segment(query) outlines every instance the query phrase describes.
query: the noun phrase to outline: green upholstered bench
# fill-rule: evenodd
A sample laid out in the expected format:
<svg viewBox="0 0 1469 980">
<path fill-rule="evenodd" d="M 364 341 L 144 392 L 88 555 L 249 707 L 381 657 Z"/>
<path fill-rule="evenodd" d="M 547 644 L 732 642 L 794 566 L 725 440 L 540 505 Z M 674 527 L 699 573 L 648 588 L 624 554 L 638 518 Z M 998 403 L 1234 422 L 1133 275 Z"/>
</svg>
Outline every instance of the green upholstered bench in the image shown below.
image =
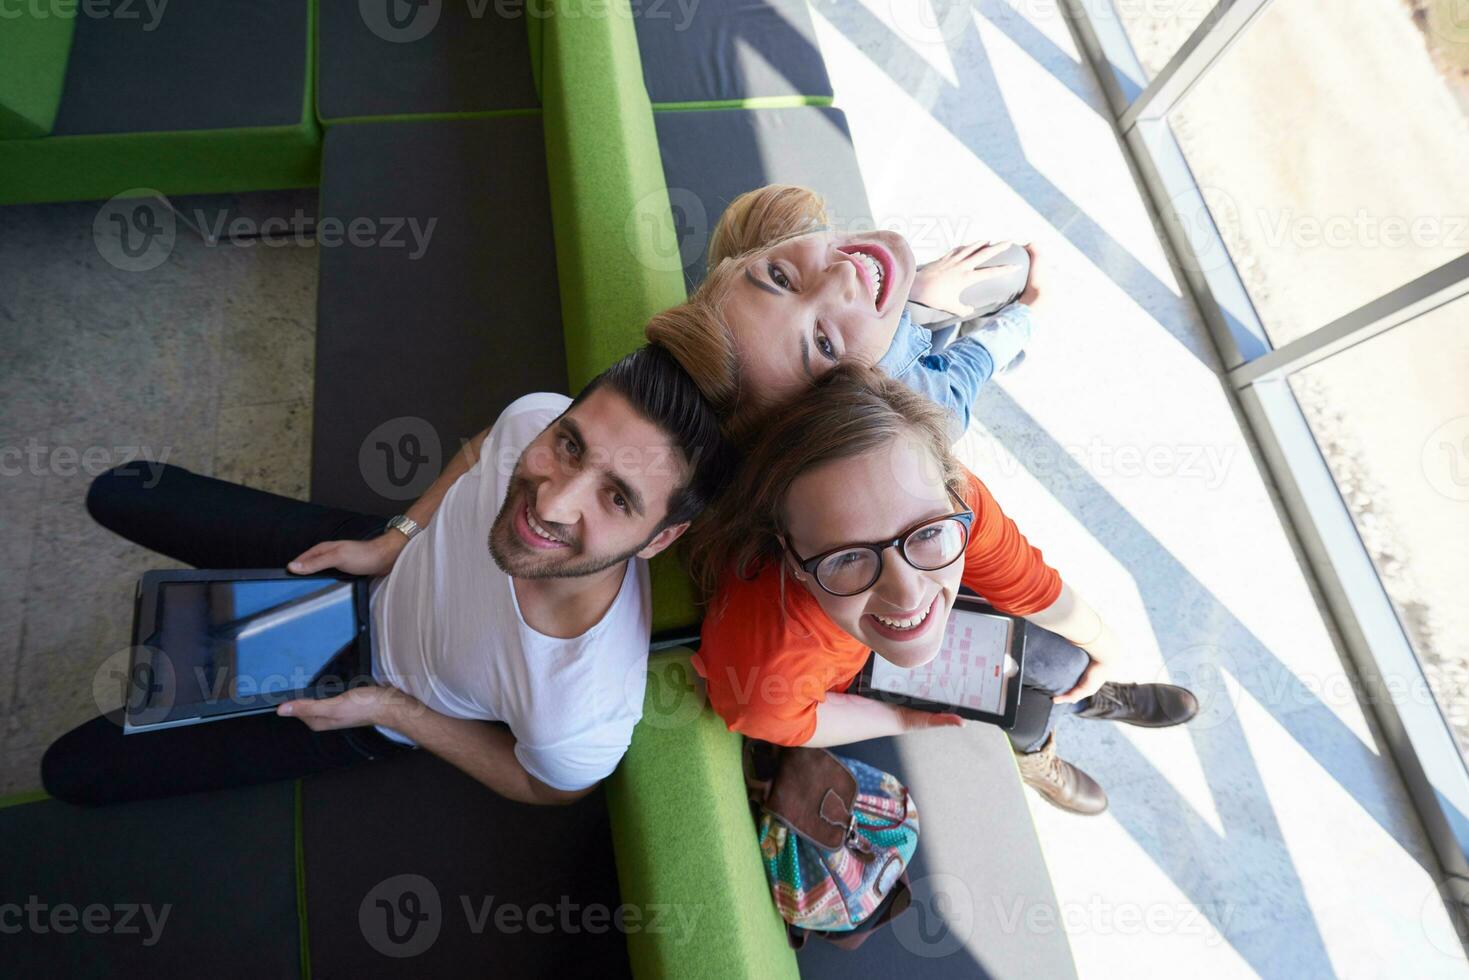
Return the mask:
<svg viewBox="0 0 1469 980">
<path fill-rule="evenodd" d="M 144 4 L 131 5 L 132 16 L 121 16 L 123 4 L 111 8 L 105 17 L 63 12 L 55 5 L 19 5 L 0 31 L 0 204 L 99 199 L 143 189 L 174 195 L 308 187 L 317 184 L 320 140 L 312 108 L 314 8 L 310 0 L 260 0 L 247 4 L 173 4 L 155 18 Z"/>
<path fill-rule="evenodd" d="M 683 299 L 703 260 L 673 210 L 696 199 L 710 224 L 733 194 L 773 179 L 811 182 L 854 218 L 867 210 L 849 145 L 818 55 L 803 2 L 701 3 L 689 31 L 634 18 L 628 0 L 548 0 L 515 32 L 530 43 L 523 60 L 507 24 L 456 23 L 469 34 L 429 34 L 421 47 L 368 32 L 333 8 L 315 45 L 314 3 L 268 0 L 276 31 L 293 32 L 290 46 L 247 33 L 253 52 L 278 70 L 270 118 L 243 112 L 235 78 L 211 78 L 154 130 L 142 131 L 126 112 L 111 129 L 86 123 L 79 99 L 123 54 L 97 39 L 117 25 L 23 22 L 0 35 L 0 203 L 105 197 L 134 186 L 173 194 L 315 185 L 320 144 L 315 115 L 327 128 L 322 208 L 339 216 L 389 209 L 443 219 L 455 205 L 412 160 L 418 143 L 480 164 L 452 171 L 465 193 L 483 195 L 440 240 L 439 264 L 411 269 L 394 255 L 323 254 L 319 367 L 371 371 L 381 332 L 354 337 L 366 313 L 353 283 L 403 277 L 403 289 L 373 292 L 389 313 L 432 289 L 460 291 L 459 305 L 495 303 L 471 278 L 494 273 L 480 233 L 518 235 L 502 217 L 542 209 L 528 231 L 543 271 L 526 301 L 545 344 L 520 354 L 540 371 L 522 385 L 573 390 L 639 343 L 648 316 Z M 584 847 L 612 845 L 622 901 L 643 908 L 676 906 L 696 918 L 697 931 L 639 929 L 625 936 L 630 965 L 638 977 L 843 975 L 869 968 L 1065 977 L 1073 972 L 1064 942 L 1017 934 L 984 917 L 961 938 L 967 954 L 935 958 L 894 928 L 842 960 L 820 945 L 793 955 L 766 891 L 739 771 L 738 740 L 703 703 L 684 651 L 652 657 L 643 722 L 605 792 L 610 829 L 584 820 L 599 798 L 586 800 L 574 837 Z M 919 861 L 971 884 L 975 896 L 1055 903 L 1014 766 L 999 732 L 912 759 L 877 742 L 878 761 L 911 781 L 929 828 L 953 821 L 954 833 L 926 835 Z M 337 917 L 333 864 L 311 871 L 312 856 L 330 855 L 332 814 L 362 805 L 379 779 L 441 777 L 453 795 L 472 791 L 423 758 L 424 774 L 344 773 L 306 781 L 286 801 L 277 787 L 212 794 L 236 807 L 268 806 L 257 831 L 276 843 L 288 825 L 296 845 L 295 899 L 273 898 L 276 913 L 299 916 L 302 932 L 261 953 L 311 966 L 313 932 L 319 968 L 357 961 L 349 924 L 306 920 Z M 323 492 L 367 508 L 383 505 L 354 469 L 362 431 L 335 421 L 318 431 L 313 477 Z M 424 396 L 437 428 L 451 441 L 494 415 L 496 399 L 462 379 Z M 653 563 L 655 631 L 688 630 L 697 620 L 688 583 L 670 556 Z M 507 343 L 502 325 L 449 323 L 449 368 L 497 373 L 478 359 Z M 966 840 L 981 785 L 987 812 L 1004 823 L 997 850 L 976 856 L 943 849 L 944 838 Z M 51 801 L 0 811 L 0 825 L 42 826 Z M 88 816 L 96 842 L 127 819 L 101 812 Z M 185 817 L 221 803 L 161 801 L 152 805 Z M 348 411 L 348 395 L 323 382 L 318 404 Z M 521 202 L 506 198 L 536 171 L 543 159 L 545 179 Z M 764 66 L 737 53 L 758 40 L 777 55 Z M 418 412 L 390 400 L 370 405 L 373 414 Z M 964 761 L 961 779 L 934 761 L 941 755 Z M 814 127 L 823 146 L 813 157 L 800 138 Z M 515 812 L 496 816 L 505 829 L 528 825 Z M 211 29 L 182 16 L 175 31 Z M 483 858 L 505 839 L 486 832 Z M 120 848 L 102 847 L 103 863 L 119 860 Z M 313 84 L 317 52 L 324 77 Z M 164 106 L 178 89 L 154 97 Z"/>
</svg>

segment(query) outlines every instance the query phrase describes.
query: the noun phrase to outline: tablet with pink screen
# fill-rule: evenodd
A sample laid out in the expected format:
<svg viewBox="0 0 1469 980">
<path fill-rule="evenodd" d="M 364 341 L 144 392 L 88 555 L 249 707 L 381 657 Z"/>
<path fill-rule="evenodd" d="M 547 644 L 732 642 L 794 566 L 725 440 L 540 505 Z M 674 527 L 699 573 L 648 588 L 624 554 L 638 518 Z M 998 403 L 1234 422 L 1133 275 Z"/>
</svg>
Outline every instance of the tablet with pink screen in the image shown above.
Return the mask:
<svg viewBox="0 0 1469 980">
<path fill-rule="evenodd" d="M 1020 695 L 1020 677 L 1024 654 L 1025 620 L 999 612 L 978 598 L 959 596 L 945 627 L 943 642 L 936 656 L 924 665 L 905 670 L 872 653 L 856 683 L 853 693 L 934 712 L 948 712 L 1009 728 L 1013 726 Z"/>
</svg>

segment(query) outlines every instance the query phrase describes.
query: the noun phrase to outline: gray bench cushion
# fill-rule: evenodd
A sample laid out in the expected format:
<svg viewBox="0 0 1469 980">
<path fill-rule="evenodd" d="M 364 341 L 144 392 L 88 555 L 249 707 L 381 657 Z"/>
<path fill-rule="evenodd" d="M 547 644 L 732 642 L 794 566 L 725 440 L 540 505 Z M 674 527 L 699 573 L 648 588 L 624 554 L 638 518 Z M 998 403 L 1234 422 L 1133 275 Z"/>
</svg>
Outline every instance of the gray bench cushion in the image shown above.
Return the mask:
<svg viewBox="0 0 1469 980">
<path fill-rule="evenodd" d="M 634 0 L 633 7 L 646 88 L 653 103 L 729 100 L 773 96 L 832 97 L 831 83 L 818 47 L 807 3 L 799 0 Z"/>
<path fill-rule="evenodd" d="M 675 111 L 654 114 L 666 182 L 669 189 L 687 282 L 691 288 L 703 278 L 709 233 L 728 203 L 741 193 L 771 183 L 789 183 L 812 187 L 824 196 L 834 224 L 840 227 L 870 226 L 870 209 L 844 114 L 830 107 L 799 107 L 778 109 Z"/>
<path fill-rule="evenodd" d="M 507 801 L 427 752 L 418 751 L 365 766 L 316 776 L 303 783 L 302 819 L 312 974 L 323 977 L 623 977 L 629 975 L 624 935 L 608 926 L 610 914 L 620 903 L 605 802 L 599 790 L 567 807 L 535 807 Z M 425 918 L 415 932 L 404 914 L 415 904 Z M 395 934 L 389 935 L 389 910 L 393 910 Z"/>
<path fill-rule="evenodd" d="M 250 3 L 171 3 L 156 21 L 142 2 L 129 5 L 136 17 L 78 15 L 62 98 L 54 129 L 54 135 L 150 132 L 300 125 L 306 103 L 309 0 L 256 0 Z"/>
<path fill-rule="evenodd" d="M 319 4 L 317 112 L 324 121 L 355 117 L 428 113 L 465 113 L 536 106 L 524 5 L 464 2 L 407 3 L 402 0 L 369 0 L 363 3 L 334 0 Z M 518 17 L 501 16 L 500 9 L 518 11 Z"/>
<path fill-rule="evenodd" d="M 298 977 L 299 941 L 294 862 L 294 782 L 284 782 L 95 808 L 48 800 L 0 808 L 0 905 L 19 904 L 26 924 L 18 933 L 0 936 L 0 961 L 6 976 L 76 978 L 208 976 L 212 978 Z M 25 907 L 33 895 L 44 907 L 38 914 L 45 932 L 31 928 Z M 108 930 L 88 930 L 86 914 L 95 927 L 103 911 L 86 909 L 105 909 Z M 153 928 L 139 906 L 150 905 L 162 929 Z M 64 907 L 74 908 L 70 922 L 50 918 Z M 72 931 L 60 933 L 52 925 L 58 922 Z"/>
<path fill-rule="evenodd" d="M 541 124 L 536 116 L 493 119 L 357 124 L 332 128 L 326 132 L 318 234 L 320 257 L 312 469 L 312 500 L 374 513 L 397 514 L 423 492 L 463 441 L 488 427 L 512 400 L 531 391 L 565 391 L 567 383 Z M 364 218 L 373 235 L 385 235 L 397 224 L 398 247 L 325 245 L 331 221 L 343 229 Z M 410 218 L 428 245 L 417 246 Z"/>
</svg>

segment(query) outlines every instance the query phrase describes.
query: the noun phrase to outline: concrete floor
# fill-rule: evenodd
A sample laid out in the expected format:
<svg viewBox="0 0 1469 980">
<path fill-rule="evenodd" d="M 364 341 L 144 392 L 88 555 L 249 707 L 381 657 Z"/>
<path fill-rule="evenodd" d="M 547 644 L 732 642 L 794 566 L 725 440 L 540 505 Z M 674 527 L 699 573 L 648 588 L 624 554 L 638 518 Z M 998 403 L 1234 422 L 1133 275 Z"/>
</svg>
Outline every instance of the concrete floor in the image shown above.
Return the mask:
<svg viewBox="0 0 1469 980">
<path fill-rule="evenodd" d="M 1184 294 L 1112 130 L 1106 102 L 1055 5 L 982 0 L 966 4 L 825 3 L 815 3 L 821 45 L 852 132 L 878 223 L 907 232 L 922 260 L 966 238 L 1034 238 L 1049 266 L 1048 307 L 1024 368 L 989 388 L 960 451 L 1047 556 L 1132 645 L 1131 678 L 1189 683 L 1203 699 L 1203 715 L 1185 729 L 1151 731 L 1066 719 L 1058 735 L 1062 752 L 1110 790 L 1111 809 L 1099 819 L 1071 817 L 1033 798 L 1033 810 L 1081 977 L 1425 977 L 1469 974 L 1435 889 L 1436 864 L 1375 725 L 1351 693 L 1342 661 L 1220 376 L 1217 357 L 1192 300 Z"/>
<path fill-rule="evenodd" d="M 1435 893 L 1435 864 L 1372 721 L 1353 697 L 1338 653 L 1218 373 L 1215 353 L 1195 309 L 1182 292 L 1111 129 L 1101 94 L 1054 5 L 980 0 L 969 6 L 817 0 L 814 16 L 840 104 L 848 113 L 874 210 L 885 225 L 907 232 L 924 259 L 961 240 L 1007 236 L 1036 239 L 1049 269 L 1048 307 L 1025 369 L 990 387 L 961 451 L 1047 555 L 1133 645 L 1132 677 L 1190 683 L 1204 699 L 1204 715 L 1186 729 L 1150 732 L 1067 719 L 1058 735 L 1064 753 L 1108 787 L 1113 807 L 1103 818 L 1074 818 L 1034 801 L 1033 809 L 1081 977 L 1464 977 L 1467 964 Z M 36 763 L 49 740 L 117 700 L 107 668 L 127 646 L 131 588 L 139 572 L 163 562 L 104 533 L 85 516 L 83 460 L 119 462 L 125 449 L 285 493 L 302 494 L 306 485 L 316 256 L 312 249 L 212 247 L 181 232 L 167 261 L 150 272 L 125 272 L 104 261 L 93 239 L 95 204 L 0 209 L 0 450 L 38 448 L 17 471 L 7 455 L 0 506 L 0 793 L 37 787 Z M 1014 909 L 998 909 L 1020 928 L 1050 928 Z M 967 883 L 981 908 L 984 883 Z"/>
<path fill-rule="evenodd" d="M 174 565 L 99 528 L 84 511 L 85 492 L 93 474 L 131 459 L 152 459 L 293 496 L 306 496 L 309 467 L 317 256 L 311 247 L 210 246 L 180 223 L 167 259 L 146 271 L 118 256 L 115 233 L 104 221 L 94 233 L 100 206 L 92 203 L 0 208 L 0 444 L 0 751 L 0 795 L 40 788 L 39 760 L 47 745 L 70 728 L 120 704 L 132 619 L 131 596 L 141 571 Z M 290 211 L 300 203 L 314 216 L 314 194 L 248 195 L 243 208 Z M 240 212 L 241 202 L 213 198 L 175 201 L 175 205 L 226 204 Z"/>
</svg>

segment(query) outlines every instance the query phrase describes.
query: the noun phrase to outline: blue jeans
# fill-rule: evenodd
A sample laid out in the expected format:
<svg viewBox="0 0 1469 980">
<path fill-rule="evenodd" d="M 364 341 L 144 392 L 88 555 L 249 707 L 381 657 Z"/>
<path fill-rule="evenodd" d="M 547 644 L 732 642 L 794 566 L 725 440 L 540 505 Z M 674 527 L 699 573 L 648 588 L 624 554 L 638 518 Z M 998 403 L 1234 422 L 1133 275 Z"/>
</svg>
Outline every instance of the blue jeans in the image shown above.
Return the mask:
<svg viewBox="0 0 1469 980">
<path fill-rule="evenodd" d="M 1082 710 L 1089 704 L 1090 698 L 1074 704 L 1055 705 L 1050 696 L 1072 689 L 1089 666 L 1090 658 L 1086 652 L 1057 634 L 1031 623 L 1026 623 L 1026 645 L 1022 676 L 1022 692 L 1015 724 L 1008 733 L 1016 753 L 1026 754 L 1039 750 L 1049 736 L 1059 716 Z"/>
</svg>

